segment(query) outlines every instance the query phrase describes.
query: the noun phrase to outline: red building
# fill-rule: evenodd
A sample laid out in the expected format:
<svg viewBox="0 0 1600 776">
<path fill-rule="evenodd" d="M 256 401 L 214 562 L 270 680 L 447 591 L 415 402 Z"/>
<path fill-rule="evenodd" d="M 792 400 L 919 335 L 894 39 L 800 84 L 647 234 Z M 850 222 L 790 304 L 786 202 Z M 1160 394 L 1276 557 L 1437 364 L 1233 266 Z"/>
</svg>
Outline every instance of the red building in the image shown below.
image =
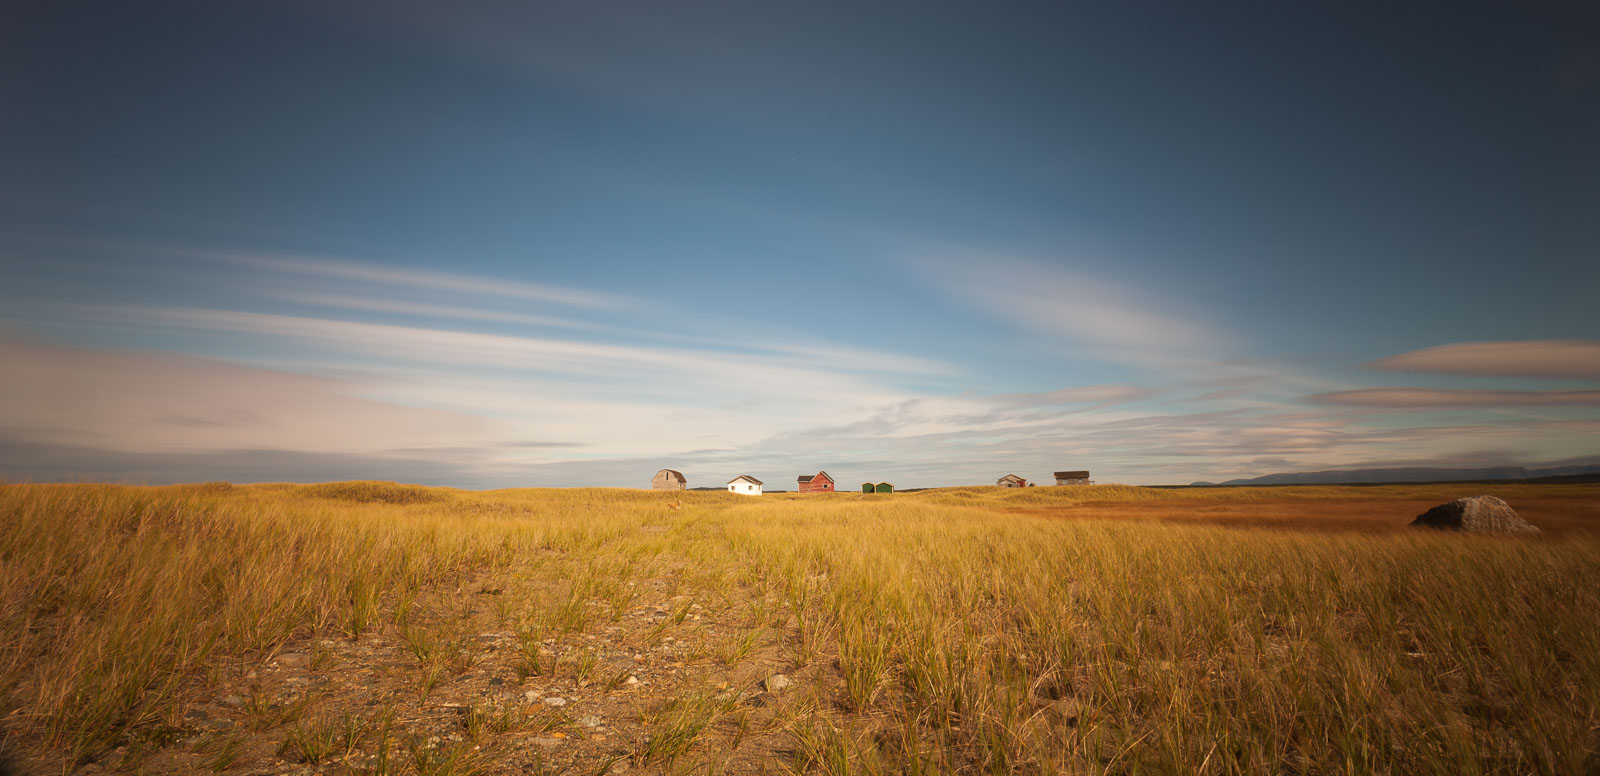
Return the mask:
<svg viewBox="0 0 1600 776">
<path fill-rule="evenodd" d="M 834 480 L 823 470 L 816 475 L 802 476 L 798 477 L 798 489 L 801 493 L 814 492 L 834 492 Z"/>
</svg>

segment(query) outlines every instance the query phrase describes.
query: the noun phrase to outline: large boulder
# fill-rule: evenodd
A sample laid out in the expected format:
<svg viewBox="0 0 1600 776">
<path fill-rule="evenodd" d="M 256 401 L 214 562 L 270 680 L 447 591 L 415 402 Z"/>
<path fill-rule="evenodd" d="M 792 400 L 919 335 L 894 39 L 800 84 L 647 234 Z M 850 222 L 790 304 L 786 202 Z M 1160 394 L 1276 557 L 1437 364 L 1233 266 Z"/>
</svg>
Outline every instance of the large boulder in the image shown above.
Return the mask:
<svg viewBox="0 0 1600 776">
<path fill-rule="evenodd" d="M 1411 525 L 1438 529 L 1490 533 L 1537 533 L 1539 529 L 1521 518 L 1503 499 L 1489 495 L 1462 498 L 1434 507 L 1416 518 Z"/>
</svg>

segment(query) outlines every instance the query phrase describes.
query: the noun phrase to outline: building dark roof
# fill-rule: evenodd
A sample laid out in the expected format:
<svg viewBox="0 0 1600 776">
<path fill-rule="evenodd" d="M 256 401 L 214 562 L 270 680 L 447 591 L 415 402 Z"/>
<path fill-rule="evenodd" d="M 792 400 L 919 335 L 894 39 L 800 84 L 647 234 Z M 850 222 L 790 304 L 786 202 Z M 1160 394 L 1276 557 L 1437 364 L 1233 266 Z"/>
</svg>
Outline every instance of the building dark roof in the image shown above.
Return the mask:
<svg viewBox="0 0 1600 776">
<path fill-rule="evenodd" d="M 732 484 L 740 480 L 747 480 L 757 485 L 764 485 L 761 481 L 749 475 L 741 475 L 731 480 L 726 484 Z"/>
<path fill-rule="evenodd" d="M 815 475 L 804 475 L 798 477 L 798 482 L 803 483 L 808 483 L 814 479 Z"/>
<path fill-rule="evenodd" d="M 1073 471 L 1055 472 L 1054 477 L 1058 479 L 1087 479 L 1090 472 L 1086 471 Z"/>
<path fill-rule="evenodd" d="M 682 473 L 675 470 L 667 469 L 663 469 L 658 472 L 657 475 L 664 473 L 673 479 L 682 482 L 686 482 L 686 478 Z"/>
</svg>

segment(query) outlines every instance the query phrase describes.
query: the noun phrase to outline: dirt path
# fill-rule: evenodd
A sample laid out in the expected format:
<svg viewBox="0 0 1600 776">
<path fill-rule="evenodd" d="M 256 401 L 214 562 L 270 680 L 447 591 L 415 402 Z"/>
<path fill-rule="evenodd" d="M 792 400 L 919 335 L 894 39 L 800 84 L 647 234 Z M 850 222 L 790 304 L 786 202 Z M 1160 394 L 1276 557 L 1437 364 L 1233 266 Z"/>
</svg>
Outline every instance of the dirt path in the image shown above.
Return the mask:
<svg viewBox="0 0 1600 776">
<path fill-rule="evenodd" d="M 180 719 L 169 720 L 159 735 L 123 748 L 80 772 L 291 774 L 459 774 L 719 772 L 733 774 L 774 772 L 788 757 L 787 719 L 831 692 L 820 663 L 796 670 L 785 646 L 798 635 L 776 600 L 754 605 L 750 591 L 735 588 L 725 597 L 670 592 L 683 586 L 669 575 L 632 581 L 638 597 L 620 613 L 598 598 L 583 601 L 585 628 L 529 640 L 503 613 L 518 609 L 512 583 L 528 570 L 473 578 L 431 598 L 424 592 L 408 625 L 387 624 L 359 636 L 323 635 L 291 641 L 269 660 L 216 666 L 193 682 L 202 687 Z M 780 673 L 794 685 L 769 693 L 763 684 Z M 547 583 L 544 594 L 567 594 Z M 539 654 L 531 671 L 529 650 Z"/>
</svg>

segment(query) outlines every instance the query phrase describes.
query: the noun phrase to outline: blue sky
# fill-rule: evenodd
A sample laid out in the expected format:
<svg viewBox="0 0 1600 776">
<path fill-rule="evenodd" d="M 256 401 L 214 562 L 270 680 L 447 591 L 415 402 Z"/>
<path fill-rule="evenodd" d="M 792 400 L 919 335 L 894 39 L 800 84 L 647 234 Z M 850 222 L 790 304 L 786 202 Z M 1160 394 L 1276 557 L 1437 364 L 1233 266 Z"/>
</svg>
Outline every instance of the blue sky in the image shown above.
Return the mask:
<svg viewBox="0 0 1600 776">
<path fill-rule="evenodd" d="M 464 486 L 641 485 L 663 465 L 710 486 L 747 472 L 782 488 L 805 472 L 926 487 L 1087 468 L 1101 481 L 1164 483 L 1367 465 L 1486 465 L 1600 461 L 1600 56 L 1595 13 L 1580 6 L 1159 4 L 363 3 L 9 5 L 0 17 L 0 296 L 0 477 L 129 481 L 395 479 Z"/>
</svg>

